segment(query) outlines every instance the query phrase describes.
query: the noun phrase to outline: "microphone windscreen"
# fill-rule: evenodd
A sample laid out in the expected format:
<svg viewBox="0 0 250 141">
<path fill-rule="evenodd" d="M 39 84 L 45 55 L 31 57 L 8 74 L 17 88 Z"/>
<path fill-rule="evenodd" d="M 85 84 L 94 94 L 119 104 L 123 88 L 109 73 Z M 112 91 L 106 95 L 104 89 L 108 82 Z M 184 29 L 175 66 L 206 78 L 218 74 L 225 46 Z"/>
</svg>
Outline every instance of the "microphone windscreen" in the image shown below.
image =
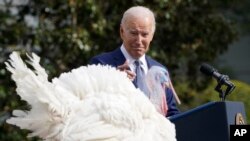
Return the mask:
<svg viewBox="0 0 250 141">
<path fill-rule="evenodd" d="M 216 71 L 213 67 L 205 63 L 203 63 L 200 68 L 200 71 L 205 74 L 210 76 L 213 75 L 213 72 Z"/>
</svg>

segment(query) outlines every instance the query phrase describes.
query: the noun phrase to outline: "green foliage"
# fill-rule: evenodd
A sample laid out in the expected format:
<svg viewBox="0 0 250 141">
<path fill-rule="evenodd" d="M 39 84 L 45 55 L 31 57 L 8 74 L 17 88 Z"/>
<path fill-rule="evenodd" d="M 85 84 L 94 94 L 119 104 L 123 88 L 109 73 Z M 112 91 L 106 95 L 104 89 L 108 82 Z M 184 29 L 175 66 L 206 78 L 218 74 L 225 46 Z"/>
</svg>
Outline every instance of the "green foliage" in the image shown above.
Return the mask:
<svg viewBox="0 0 250 141">
<path fill-rule="evenodd" d="M 195 87 L 199 86 L 201 80 L 197 80 L 199 74 L 197 66 L 199 66 L 201 62 L 211 62 L 220 54 L 227 50 L 228 44 L 232 42 L 235 38 L 235 31 L 232 27 L 232 23 L 228 22 L 215 8 L 214 1 L 200 0 L 191 0 L 189 1 L 167 1 L 165 6 L 158 8 L 156 12 L 158 23 L 157 25 L 156 36 L 154 40 L 154 49 L 152 49 L 152 56 L 156 58 L 171 68 L 171 70 L 174 80 L 181 81 L 192 81 Z"/>
<path fill-rule="evenodd" d="M 250 98 L 249 96 L 250 92 L 250 85 L 242 82 L 240 81 L 233 81 L 236 86 L 236 89 L 228 96 L 228 100 L 235 101 L 239 101 L 244 103 L 246 113 L 248 124 L 250 123 L 250 111 L 249 113 L 250 106 L 250 102 L 249 104 Z"/>
<path fill-rule="evenodd" d="M 226 100 L 230 101 L 234 101 L 243 102 L 245 108 L 247 119 L 248 125 L 250 122 L 250 111 L 249 113 L 250 106 L 250 102 L 249 104 L 250 99 L 249 95 L 250 91 L 250 85 L 236 80 L 232 80 L 236 87 L 233 92 L 226 97 Z M 192 106 L 193 108 L 208 102 L 215 101 L 220 101 L 219 94 L 219 93 L 214 90 L 217 84 L 218 83 L 214 80 L 207 88 L 201 91 L 197 91 L 194 98 L 193 103 L 194 103 Z M 223 86 L 222 88 L 224 88 Z"/>
<path fill-rule="evenodd" d="M 0 92 L 0 108 L 2 109 L 0 113 L 0 140 L 37 140 L 35 139 L 26 139 L 27 131 L 23 131 L 19 130 L 15 127 L 7 125 L 5 121 L 10 115 L 12 110 L 18 108 L 25 108 L 25 103 L 21 101 L 15 93 L 15 85 L 10 77 L 10 73 L 6 72 L 4 63 L 12 51 L 18 50 L 24 58 L 24 53 L 29 53 L 34 52 L 41 57 L 41 64 L 47 71 L 50 78 L 56 77 L 61 73 L 86 64 L 91 57 L 102 52 L 110 51 L 120 46 L 121 42 L 119 35 L 119 27 L 121 18 L 124 11 L 131 6 L 136 5 L 143 5 L 148 7 L 155 12 L 157 24 L 155 36 L 150 50 L 149 55 L 166 65 L 170 71 L 178 93 L 183 102 L 182 110 L 186 110 L 195 105 L 193 103 L 200 104 L 205 101 L 200 100 L 196 103 L 197 99 L 197 90 L 204 88 L 208 82 L 197 72 L 200 63 L 206 61 L 211 62 L 221 53 L 227 50 L 228 45 L 236 38 L 236 33 L 232 23 L 223 16 L 218 10 L 221 5 L 215 0 L 177 0 L 173 1 L 167 0 L 138 0 L 122 1 L 110 0 L 106 1 L 94 0 L 31 0 L 21 5 L 14 5 L 10 2 L 3 6 L 0 5 Z M 27 19 L 34 19 L 34 22 L 27 22 Z"/>
<path fill-rule="evenodd" d="M 182 101 L 182 104 L 178 106 L 182 112 L 184 112 L 197 107 L 206 103 L 214 101 L 220 101 L 219 93 L 215 90 L 216 84 L 217 86 L 217 81 L 215 80 L 209 80 L 209 86 L 202 90 L 196 90 L 189 87 L 187 83 L 178 83 L 175 88 L 176 88 L 178 93 L 180 94 L 179 96 Z M 250 99 L 249 95 L 250 91 L 250 85 L 240 81 L 234 80 L 232 80 L 236 87 L 233 91 L 233 92 L 226 96 L 226 101 L 233 101 L 242 102 L 244 105 L 245 110 L 247 119 L 246 118 L 248 125 L 250 122 L 250 111 L 249 113 L 250 106 L 250 102 L 249 104 Z M 223 86 L 223 88 L 222 86 L 223 91 L 227 88 Z"/>
</svg>

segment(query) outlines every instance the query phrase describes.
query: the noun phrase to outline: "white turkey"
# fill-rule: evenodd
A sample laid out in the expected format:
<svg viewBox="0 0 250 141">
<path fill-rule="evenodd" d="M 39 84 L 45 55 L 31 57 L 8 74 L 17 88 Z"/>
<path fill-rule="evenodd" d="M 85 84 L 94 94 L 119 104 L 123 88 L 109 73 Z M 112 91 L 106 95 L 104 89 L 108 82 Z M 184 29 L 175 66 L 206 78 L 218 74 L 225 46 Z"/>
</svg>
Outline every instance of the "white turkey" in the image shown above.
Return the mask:
<svg viewBox="0 0 250 141">
<path fill-rule="evenodd" d="M 17 94 L 30 105 L 31 109 L 26 111 L 20 110 L 14 110 L 11 118 L 7 120 L 7 123 L 15 125 L 23 129 L 27 129 L 31 131 L 29 137 L 37 136 L 47 141 L 176 141 L 175 125 L 157 111 L 154 106 L 150 101 L 140 90 L 135 88 L 132 82 L 127 78 L 126 74 L 112 67 L 108 66 L 95 65 L 83 66 L 73 70 L 67 73 L 63 73 L 57 78 L 52 79 L 49 83 L 47 74 L 44 69 L 39 64 L 40 58 L 34 54 L 29 59 L 29 63 L 34 69 L 28 68 L 17 53 L 13 52 L 10 56 L 9 62 L 6 62 L 7 69 L 12 73 L 12 79 L 16 82 L 17 88 Z"/>
</svg>

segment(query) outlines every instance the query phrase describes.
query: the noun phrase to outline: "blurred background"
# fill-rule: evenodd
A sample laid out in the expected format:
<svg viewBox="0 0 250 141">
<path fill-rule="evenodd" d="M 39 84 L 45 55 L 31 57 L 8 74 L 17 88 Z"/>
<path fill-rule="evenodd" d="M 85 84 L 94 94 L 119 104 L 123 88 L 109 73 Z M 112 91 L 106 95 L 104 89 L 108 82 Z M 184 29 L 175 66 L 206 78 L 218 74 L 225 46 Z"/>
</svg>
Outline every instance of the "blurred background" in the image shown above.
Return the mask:
<svg viewBox="0 0 250 141">
<path fill-rule="evenodd" d="M 62 73 L 81 66 L 86 65 L 91 57 L 100 53 L 110 51 L 120 46 L 121 42 L 119 35 L 119 25 L 123 12 L 128 8 L 135 5 L 141 5 L 146 6 L 154 11 L 156 18 L 156 32 L 148 55 L 165 65 L 169 70 L 177 92 L 182 102 L 179 106 L 180 110 L 184 112 L 208 102 L 215 101 L 219 101 L 219 95 L 214 89 L 217 84 L 215 80 L 210 77 L 204 76 L 199 70 L 201 63 L 205 62 L 215 67 L 220 73 L 229 75 L 231 81 L 236 85 L 236 89 L 229 95 L 227 96 L 227 100 L 234 101 L 240 101 L 244 103 L 249 124 L 250 120 L 250 54 L 249 56 L 250 48 L 250 0 L 140 0 L 128 0 L 124 1 L 110 0 L 0 0 L 0 141 L 37 141 L 37 138 L 26 138 L 28 131 L 23 131 L 16 127 L 6 124 L 5 120 L 10 117 L 13 109 L 28 109 L 27 104 L 18 97 L 15 91 L 15 83 L 11 80 L 10 73 L 6 71 L 4 62 L 7 60 L 11 52 L 15 51 L 19 51 L 23 58 L 26 58 L 25 54 L 35 53 L 41 57 L 41 65 L 46 69 L 50 79 L 57 77 Z"/>
</svg>

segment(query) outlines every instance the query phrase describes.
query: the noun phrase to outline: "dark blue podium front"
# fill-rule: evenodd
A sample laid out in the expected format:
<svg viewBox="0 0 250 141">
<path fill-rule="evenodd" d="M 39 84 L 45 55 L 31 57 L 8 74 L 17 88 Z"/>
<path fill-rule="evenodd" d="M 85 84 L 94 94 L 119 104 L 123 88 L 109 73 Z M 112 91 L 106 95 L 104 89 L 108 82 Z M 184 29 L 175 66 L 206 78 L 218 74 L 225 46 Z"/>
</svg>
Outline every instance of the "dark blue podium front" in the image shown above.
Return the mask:
<svg viewBox="0 0 250 141">
<path fill-rule="evenodd" d="M 245 109 L 244 108 L 244 104 L 241 102 L 236 102 L 226 101 L 224 102 L 212 102 L 205 104 L 193 109 L 171 117 L 169 119 L 175 124 L 177 140 L 180 141 L 229 141 L 230 133 L 230 125 L 235 125 L 236 120 L 236 116 L 237 114 L 241 114 L 244 120 L 245 119 L 246 119 Z"/>
</svg>

